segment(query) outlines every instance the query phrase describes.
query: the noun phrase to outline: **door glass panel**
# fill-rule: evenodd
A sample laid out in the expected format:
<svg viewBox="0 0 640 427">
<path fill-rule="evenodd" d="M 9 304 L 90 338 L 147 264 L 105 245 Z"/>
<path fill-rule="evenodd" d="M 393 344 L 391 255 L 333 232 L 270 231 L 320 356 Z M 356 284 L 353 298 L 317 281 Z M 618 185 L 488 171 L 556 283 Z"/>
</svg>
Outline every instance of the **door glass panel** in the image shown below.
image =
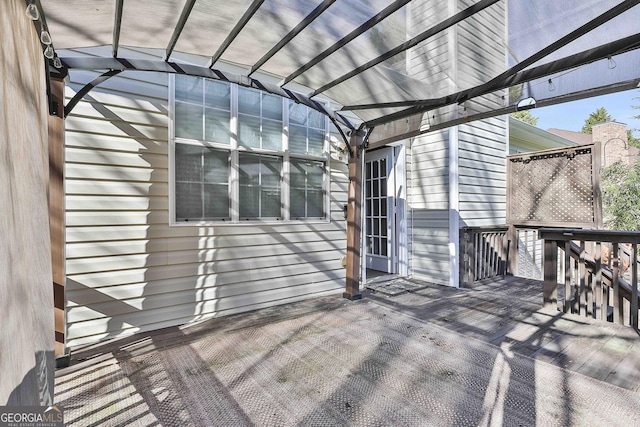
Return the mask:
<svg viewBox="0 0 640 427">
<path fill-rule="evenodd" d="M 366 231 L 367 253 L 372 255 L 387 256 L 388 250 L 387 246 L 388 242 L 387 237 L 388 232 L 387 227 L 387 205 L 388 201 L 386 196 L 387 190 L 387 163 L 384 158 L 366 162 L 365 169 L 365 185 L 367 198 L 366 207 Z"/>
</svg>

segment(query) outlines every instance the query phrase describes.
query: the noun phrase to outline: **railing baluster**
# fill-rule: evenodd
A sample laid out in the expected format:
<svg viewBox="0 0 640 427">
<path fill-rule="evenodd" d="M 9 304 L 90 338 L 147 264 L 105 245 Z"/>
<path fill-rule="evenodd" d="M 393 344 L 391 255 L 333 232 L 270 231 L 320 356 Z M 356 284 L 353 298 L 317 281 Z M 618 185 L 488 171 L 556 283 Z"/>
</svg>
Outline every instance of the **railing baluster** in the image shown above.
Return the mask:
<svg viewBox="0 0 640 427">
<path fill-rule="evenodd" d="M 484 246 L 482 233 L 478 233 L 477 236 L 477 241 L 476 250 L 478 254 L 477 266 L 476 275 L 476 280 L 479 280 L 483 278 L 482 274 L 483 270 L 483 260 Z"/>
<path fill-rule="evenodd" d="M 619 272 L 619 248 L 618 243 L 613 243 L 613 248 L 610 257 L 612 260 L 613 267 L 612 271 L 613 287 L 613 291 L 614 323 L 623 324 L 623 312 L 622 314 L 623 306 L 620 300 Z"/>
<path fill-rule="evenodd" d="M 592 318 L 595 317 L 595 299 L 594 295 L 595 287 L 595 275 L 593 271 L 589 271 L 585 261 L 585 269 L 587 276 L 587 280 L 586 284 L 587 288 L 587 316 Z M 589 242 L 589 250 L 587 250 L 587 254 L 591 253 L 595 255 L 595 250 L 596 246 L 595 242 Z"/>
<path fill-rule="evenodd" d="M 601 319 L 606 320 L 606 304 L 603 304 L 602 274 L 602 266 L 601 262 L 602 252 L 602 247 L 601 242 L 596 242 L 595 256 L 594 260 L 595 262 L 595 317 Z"/>
<path fill-rule="evenodd" d="M 493 264 L 494 259 L 493 254 L 494 256 L 494 233 L 489 233 L 488 236 L 488 247 L 487 245 L 488 253 L 488 277 L 494 275 L 494 262 Z"/>
<path fill-rule="evenodd" d="M 578 314 L 582 313 L 587 314 L 586 305 L 587 305 L 586 292 L 586 267 L 585 263 L 586 257 L 586 252 L 585 241 L 581 240 L 580 243 L 580 252 L 578 269 L 579 279 L 579 301 Z"/>
<path fill-rule="evenodd" d="M 498 269 L 499 261 L 499 242 L 498 233 L 493 233 L 493 248 L 492 252 L 493 264 L 493 275 L 494 277 L 498 275 L 499 267 Z"/>
<path fill-rule="evenodd" d="M 543 269 L 544 273 L 543 296 L 543 303 L 545 307 L 558 309 L 557 258 L 558 243 L 553 240 L 545 240 L 543 252 L 544 265 Z"/>
<path fill-rule="evenodd" d="M 475 259 L 474 260 L 474 266 L 473 268 L 474 272 L 473 281 L 475 281 L 479 279 L 480 278 L 479 273 L 479 264 L 481 261 L 480 238 L 480 233 L 474 233 L 474 251 L 476 255 Z"/>
<path fill-rule="evenodd" d="M 564 306 L 558 310 L 579 314 L 631 327 L 637 330 L 640 326 L 640 290 L 638 280 L 640 269 L 638 262 L 638 245 L 640 245 L 640 232 L 568 229 L 541 229 L 540 234 L 545 246 L 544 260 L 545 264 L 544 299 L 546 305 L 551 299 L 550 289 L 551 271 L 547 275 L 546 265 L 564 260 L 564 266 L 559 268 L 558 275 L 564 270 L 564 287 L 565 293 Z M 547 254 L 547 246 L 563 242 L 564 258 L 557 252 L 554 260 L 551 259 L 551 254 Z M 627 268 L 632 268 L 628 273 Z"/>
<path fill-rule="evenodd" d="M 538 279 L 536 272 L 537 263 L 536 259 L 537 259 L 536 255 L 537 255 L 536 235 L 536 231 L 532 229 L 531 234 L 531 248 L 532 252 L 531 273 L 531 278 L 536 279 Z"/>
<path fill-rule="evenodd" d="M 637 251 L 637 244 L 632 244 L 631 260 L 630 264 L 631 272 L 631 307 L 630 312 L 631 316 L 630 323 L 632 327 L 638 330 L 639 304 L 638 297 L 639 299 L 638 290 L 638 274 Z"/>
<path fill-rule="evenodd" d="M 529 251 L 530 247 L 529 242 L 529 230 L 525 230 L 525 252 L 524 250 L 525 255 L 525 259 L 528 260 L 529 258 Z M 534 273 L 533 267 L 530 275 L 528 269 L 529 266 L 527 261 L 527 264 L 525 264 L 525 276 L 528 278 L 532 278 Z"/>
<path fill-rule="evenodd" d="M 564 312 L 566 313 L 572 311 L 571 309 L 573 296 L 571 278 L 571 267 L 572 263 L 571 252 L 571 244 L 570 240 L 565 242 L 564 252 L 565 256 L 564 257 L 565 277 L 564 284 L 565 282 L 564 301 Z"/>
<path fill-rule="evenodd" d="M 483 254 L 482 261 L 483 259 L 482 268 L 482 279 L 486 278 L 487 276 L 487 234 L 483 232 L 482 243 L 483 243 L 482 248 L 482 256 Z"/>
</svg>

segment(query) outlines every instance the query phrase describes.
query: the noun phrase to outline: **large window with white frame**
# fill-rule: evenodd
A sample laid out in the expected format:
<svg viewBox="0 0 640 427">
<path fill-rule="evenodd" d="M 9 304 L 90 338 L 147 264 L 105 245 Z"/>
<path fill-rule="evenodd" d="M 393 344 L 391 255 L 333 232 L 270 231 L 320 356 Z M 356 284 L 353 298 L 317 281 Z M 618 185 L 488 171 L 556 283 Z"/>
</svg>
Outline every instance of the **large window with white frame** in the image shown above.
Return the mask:
<svg viewBox="0 0 640 427">
<path fill-rule="evenodd" d="M 176 74 L 173 80 L 172 103 L 173 131 L 171 149 L 171 209 L 173 223 L 194 223 L 211 222 L 244 223 L 248 222 L 322 220 L 328 218 L 328 119 L 318 111 L 279 96 L 221 81 Z"/>
</svg>

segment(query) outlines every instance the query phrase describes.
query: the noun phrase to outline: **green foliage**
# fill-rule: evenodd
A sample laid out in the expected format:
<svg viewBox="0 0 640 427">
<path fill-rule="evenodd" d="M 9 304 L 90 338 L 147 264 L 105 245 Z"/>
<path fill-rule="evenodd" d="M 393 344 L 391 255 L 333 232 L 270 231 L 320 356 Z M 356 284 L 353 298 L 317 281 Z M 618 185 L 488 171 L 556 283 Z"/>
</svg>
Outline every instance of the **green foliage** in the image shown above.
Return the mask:
<svg viewBox="0 0 640 427">
<path fill-rule="evenodd" d="M 636 138 L 633 134 L 633 131 L 631 130 L 627 130 L 628 143 L 630 146 L 640 148 L 640 139 Z"/>
<path fill-rule="evenodd" d="M 522 110 L 524 111 L 520 111 L 512 113 L 511 116 L 518 120 L 522 121 L 529 124 L 533 126 L 536 126 L 539 118 L 532 115 L 532 113 L 528 110 Z"/>
<path fill-rule="evenodd" d="M 599 107 L 596 111 L 591 113 L 589 117 L 585 120 L 585 124 L 583 126 L 581 130 L 582 133 L 592 134 L 592 126 L 596 124 L 603 123 L 612 120 L 611 116 L 604 107 Z"/>
<path fill-rule="evenodd" d="M 602 187 L 603 205 L 606 228 L 615 230 L 638 231 L 640 230 L 640 190 L 640 161 L 630 166 L 619 161 L 603 169 L 602 174 Z"/>
<path fill-rule="evenodd" d="M 640 148 L 640 138 L 636 138 L 633 134 L 633 131 L 639 131 L 640 129 L 633 129 L 628 131 L 628 137 L 629 145 L 633 146 L 634 147 Z M 640 105 L 632 105 L 631 108 L 633 109 L 640 110 Z M 640 115 L 636 115 L 631 117 L 634 119 L 640 120 Z M 634 97 L 633 100 L 636 101 L 640 101 L 640 97 Z"/>
</svg>

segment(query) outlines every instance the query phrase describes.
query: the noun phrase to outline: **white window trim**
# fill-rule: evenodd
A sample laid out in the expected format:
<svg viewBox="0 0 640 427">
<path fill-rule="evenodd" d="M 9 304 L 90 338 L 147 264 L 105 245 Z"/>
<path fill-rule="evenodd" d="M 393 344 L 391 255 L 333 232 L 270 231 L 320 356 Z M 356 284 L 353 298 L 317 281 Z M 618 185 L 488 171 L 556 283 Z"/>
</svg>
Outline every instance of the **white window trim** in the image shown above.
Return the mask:
<svg viewBox="0 0 640 427">
<path fill-rule="evenodd" d="M 290 154 L 289 149 L 289 118 L 288 99 L 283 97 L 283 151 L 277 151 L 251 148 L 240 146 L 237 139 L 238 131 L 238 85 L 231 83 L 230 88 L 231 105 L 230 114 L 230 144 L 199 141 L 175 137 L 175 75 L 169 75 L 169 91 L 168 162 L 169 177 L 168 200 L 169 225 L 177 227 L 216 227 L 220 226 L 224 227 L 265 225 L 324 224 L 331 222 L 331 159 L 329 146 L 330 132 L 329 118 L 323 115 L 325 126 L 323 149 L 324 156 L 317 156 L 305 154 Z M 175 143 L 184 143 L 221 149 L 230 151 L 230 175 L 228 188 L 230 200 L 230 220 L 176 221 L 175 210 L 176 199 L 175 190 Z M 242 152 L 277 156 L 282 158 L 281 194 L 282 210 L 281 218 L 277 220 L 269 219 L 240 219 L 239 186 L 239 155 Z M 323 187 L 324 195 L 324 218 L 290 219 L 290 186 L 289 178 L 291 158 L 297 159 L 319 161 L 324 163 Z"/>
</svg>

